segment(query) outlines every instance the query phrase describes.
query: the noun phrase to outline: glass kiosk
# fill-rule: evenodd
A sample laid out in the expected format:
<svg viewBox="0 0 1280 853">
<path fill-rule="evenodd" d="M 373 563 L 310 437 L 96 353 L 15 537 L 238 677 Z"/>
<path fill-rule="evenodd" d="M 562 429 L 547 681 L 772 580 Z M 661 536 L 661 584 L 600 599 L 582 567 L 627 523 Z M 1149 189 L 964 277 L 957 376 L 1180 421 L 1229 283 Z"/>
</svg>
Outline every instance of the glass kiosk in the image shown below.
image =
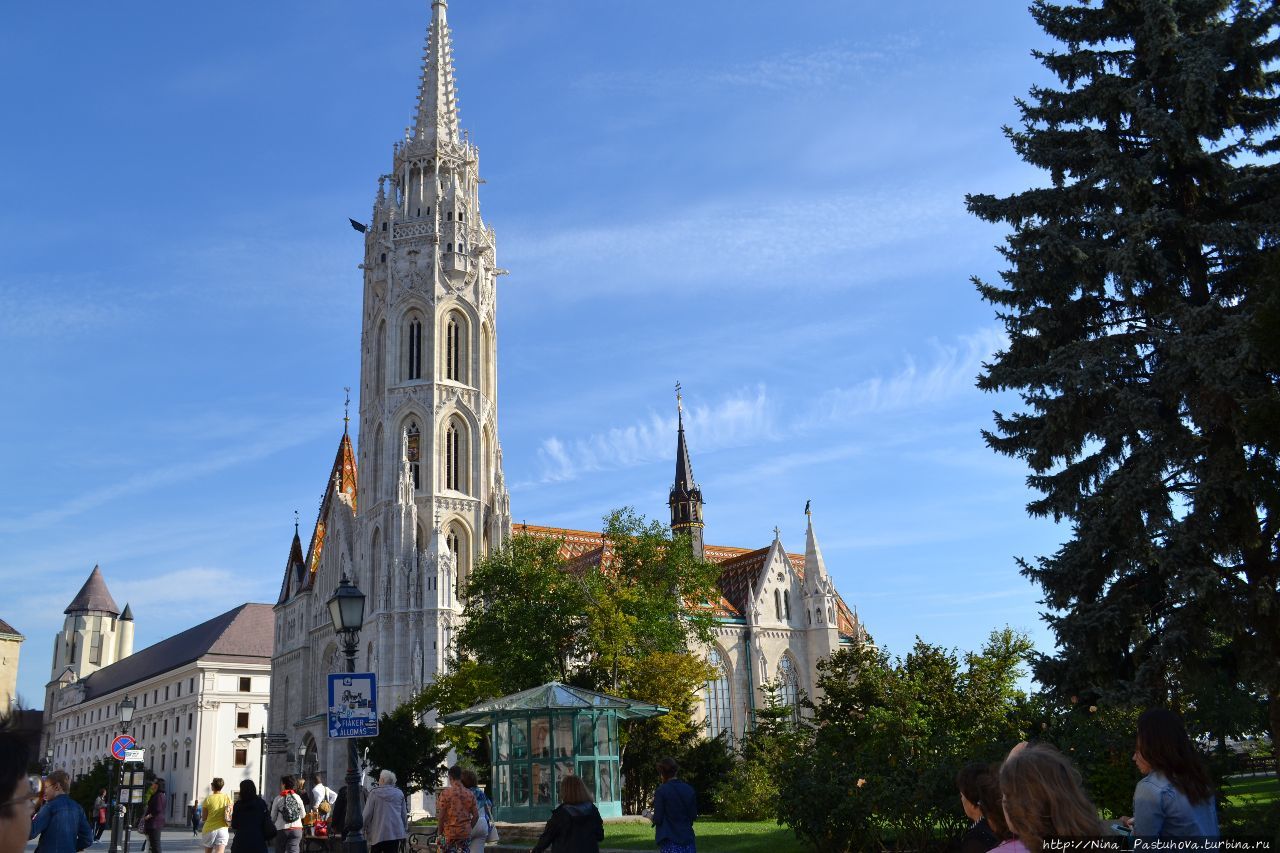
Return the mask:
<svg viewBox="0 0 1280 853">
<path fill-rule="evenodd" d="M 622 816 L 618 729 L 619 721 L 665 715 L 668 709 L 553 682 L 478 705 L 440 718 L 445 725 L 490 726 L 492 766 L 490 798 L 494 802 L 496 819 L 508 822 L 530 822 L 546 820 L 558 803 L 558 781 L 565 775 L 575 774 L 584 780 L 603 818 Z"/>
</svg>

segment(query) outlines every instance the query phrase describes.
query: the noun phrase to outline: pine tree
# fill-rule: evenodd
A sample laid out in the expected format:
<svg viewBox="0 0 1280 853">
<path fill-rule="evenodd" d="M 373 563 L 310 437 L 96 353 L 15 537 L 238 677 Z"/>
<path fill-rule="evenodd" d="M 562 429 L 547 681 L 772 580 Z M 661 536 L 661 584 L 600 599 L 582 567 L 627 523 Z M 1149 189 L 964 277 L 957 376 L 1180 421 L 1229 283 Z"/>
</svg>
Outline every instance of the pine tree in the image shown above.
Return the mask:
<svg viewBox="0 0 1280 853">
<path fill-rule="evenodd" d="M 983 434 L 993 450 L 1026 461 L 1029 485 L 1041 495 L 1027 506 L 1032 515 L 1070 521 L 1072 537 L 1054 554 L 1022 562 L 1022 572 L 1041 585 L 1059 654 L 1037 660 L 1036 676 L 1049 690 L 1143 702 L 1185 702 L 1178 673 L 1197 669 L 1201 653 L 1228 643 L 1250 687 L 1268 700 L 1272 738 L 1280 742 L 1280 473 L 1280 164 L 1280 10 L 1275 3 L 1244 0 L 1035 0 L 1030 13 L 1061 48 L 1035 54 L 1058 83 L 1034 87 L 1020 104 L 1021 129 L 1005 129 L 1020 157 L 1048 173 L 1046 185 L 1005 197 L 969 196 L 969 211 L 989 222 L 1008 224 L 1001 286 L 974 280 L 1005 325 L 1009 341 L 979 376 L 979 388 L 1020 392 L 1022 411 L 995 415 L 995 429 Z"/>
</svg>

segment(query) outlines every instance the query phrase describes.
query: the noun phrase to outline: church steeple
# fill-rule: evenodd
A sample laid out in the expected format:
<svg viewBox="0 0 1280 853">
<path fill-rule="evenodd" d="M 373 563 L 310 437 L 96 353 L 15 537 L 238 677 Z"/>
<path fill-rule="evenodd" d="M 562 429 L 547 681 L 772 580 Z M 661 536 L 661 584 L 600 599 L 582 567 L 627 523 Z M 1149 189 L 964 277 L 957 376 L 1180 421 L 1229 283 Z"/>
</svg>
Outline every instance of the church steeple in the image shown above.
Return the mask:
<svg viewBox="0 0 1280 853">
<path fill-rule="evenodd" d="M 690 536 L 693 553 L 699 559 L 704 559 L 703 518 L 703 504 L 701 491 L 694 480 L 683 424 L 683 410 L 680 386 L 677 382 L 678 429 L 675 478 L 669 497 L 669 505 L 671 513 L 671 528 L 673 533 L 686 533 Z"/>
<path fill-rule="evenodd" d="M 448 0 L 432 0 L 432 17 L 425 46 L 413 137 L 424 140 L 457 143 L 459 130 L 456 83 L 454 73 L 451 38 L 446 16 Z"/>
</svg>

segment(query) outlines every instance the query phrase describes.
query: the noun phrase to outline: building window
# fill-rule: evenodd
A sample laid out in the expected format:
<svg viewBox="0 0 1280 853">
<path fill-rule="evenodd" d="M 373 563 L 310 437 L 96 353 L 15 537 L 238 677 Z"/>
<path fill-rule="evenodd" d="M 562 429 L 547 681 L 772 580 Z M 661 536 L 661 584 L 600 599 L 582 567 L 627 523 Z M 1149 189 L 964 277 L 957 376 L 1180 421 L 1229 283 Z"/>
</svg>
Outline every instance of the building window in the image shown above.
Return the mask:
<svg viewBox="0 0 1280 853">
<path fill-rule="evenodd" d="M 185 751 L 184 760 L 184 767 L 190 768 L 190 751 L 189 749 Z"/>
<path fill-rule="evenodd" d="M 416 423 L 411 421 L 406 430 L 406 456 L 410 466 L 410 470 L 415 491 L 421 488 L 420 475 L 420 433 Z"/>
<path fill-rule="evenodd" d="M 463 460 L 461 433 L 457 422 L 451 422 L 446 432 L 445 464 L 446 470 L 445 475 L 446 488 L 459 491 L 463 491 L 465 484 L 465 479 L 462 475 L 464 458 Z"/>
<path fill-rule="evenodd" d="M 153 738 L 156 736 L 157 726 L 156 722 L 153 721 L 151 725 L 151 737 Z"/>
<path fill-rule="evenodd" d="M 189 692 L 194 692 L 194 677 L 193 677 L 189 679 Z"/>
<path fill-rule="evenodd" d="M 168 732 L 168 723 L 167 719 L 163 721 L 162 730 L 162 734 L 167 736 Z"/>
<path fill-rule="evenodd" d="M 188 731 L 191 731 L 193 727 L 193 713 L 189 713 L 188 720 Z"/>
<path fill-rule="evenodd" d="M 181 691 L 181 683 L 177 682 L 175 686 L 176 688 L 176 698 L 180 698 L 182 694 Z"/>
<path fill-rule="evenodd" d="M 102 634 L 95 631 L 92 636 L 90 642 L 90 663 L 96 665 L 101 664 L 102 652 Z"/>
<path fill-rule="evenodd" d="M 161 766 L 160 768 L 162 772 L 166 769 L 166 755 L 163 753 L 161 753 Z"/>
<path fill-rule="evenodd" d="M 715 677 L 705 685 L 708 737 L 714 738 L 723 734 L 727 739 L 732 737 L 732 718 L 729 681 L 727 670 L 718 651 L 713 649 L 707 661 L 715 670 Z"/>
<path fill-rule="evenodd" d="M 446 378 L 453 381 L 466 382 L 462 369 L 463 363 L 463 349 L 465 345 L 465 339 L 463 321 L 458 315 L 454 314 L 449 317 L 446 328 Z"/>
<path fill-rule="evenodd" d="M 783 606 L 785 619 L 789 622 L 791 619 L 791 611 L 789 597 L 789 591 L 783 590 Z"/>
<path fill-rule="evenodd" d="M 236 717 L 236 727 L 239 729 L 245 729 L 249 728 L 250 722 L 250 716 L 249 712 L 237 712 Z"/>
<path fill-rule="evenodd" d="M 780 591 L 775 588 L 773 594 L 775 605 L 775 616 L 778 621 L 782 620 L 783 616 Z"/>
<path fill-rule="evenodd" d="M 248 752 L 247 748 L 235 748 L 234 751 L 233 766 L 238 767 L 245 767 L 247 764 L 247 756 Z"/>
<path fill-rule="evenodd" d="M 239 677 L 239 692 L 251 692 L 251 677 Z"/>
<path fill-rule="evenodd" d="M 165 700 L 168 701 L 170 697 L 170 687 L 166 685 L 165 692 Z"/>
<path fill-rule="evenodd" d="M 420 318 L 414 317 L 409 320 L 406 329 L 406 369 L 405 380 L 420 380 L 422 376 L 422 322 Z"/>
<path fill-rule="evenodd" d="M 779 689 L 778 693 L 779 703 L 783 706 L 791 709 L 793 718 L 798 718 L 799 709 L 798 704 L 798 680 L 793 661 L 789 655 L 784 654 L 779 663 L 778 672 Z"/>
</svg>

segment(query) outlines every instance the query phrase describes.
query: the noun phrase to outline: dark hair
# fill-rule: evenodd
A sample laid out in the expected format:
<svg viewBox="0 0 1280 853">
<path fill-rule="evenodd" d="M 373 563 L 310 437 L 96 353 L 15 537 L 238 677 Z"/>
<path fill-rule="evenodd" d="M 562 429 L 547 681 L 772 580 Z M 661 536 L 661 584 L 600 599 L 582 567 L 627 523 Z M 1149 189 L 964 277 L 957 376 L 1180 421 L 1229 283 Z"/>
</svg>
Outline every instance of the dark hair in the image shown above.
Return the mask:
<svg viewBox="0 0 1280 853">
<path fill-rule="evenodd" d="M 160 793 L 164 792 L 166 789 L 166 784 L 164 778 L 156 778 L 152 781 L 157 787 L 157 792 Z"/>
<path fill-rule="evenodd" d="M 592 801 L 590 793 L 584 782 L 580 777 L 570 774 L 561 778 L 559 785 L 559 800 L 561 804 L 578 804 Z"/>
<path fill-rule="evenodd" d="M 1193 746 L 1181 720 L 1175 712 L 1162 708 L 1152 708 L 1140 715 L 1137 722 L 1137 750 L 1152 769 L 1160 772 L 1194 804 L 1208 800 L 1211 794 L 1210 780 L 1203 762 Z"/>
<path fill-rule="evenodd" d="M 321 777 L 319 773 L 313 772 L 309 777 L 309 781 L 312 785 L 321 784 Z"/>
<path fill-rule="evenodd" d="M 242 802 L 257 796 L 257 791 L 255 783 L 252 779 L 243 779 L 239 785 L 239 797 Z"/>
<path fill-rule="evenodd" d="M 474 770 L 468 769 L 462 770 L 460 779 L 464 787 L 470 788 L 474 788 L 478 786 L 478 777 Z"/>
<path fill-rule="evenodd" d="M 448 768 L 448 778 L 452 780 L 460 780 L 462 775 L 462 767 L 456 764 Z"/>
<path fill-rule="evenodd" d="M 296 785 L 296 777 L 290 774 L 286 774 L 280 777 L 282 789 L 295 789 Z"/>
<path fill-rule="evenodd" d="M 957 774 L 956 783 L 961 795 L 979 810 L 994 834 L 999 838 L 1004 839 L 1009 837 L 1004 818 L 997 770 L 989 765 L 981 762 L 972 762 L 965 765 Z"/>
<path fill-rule="evenodd" d="M 0 793 L 1 801 L 9 800 L 21 783 L 25 792 L 25 781 L 28 757 L 28 748 L 25 740 L 13 731 L 0 731 Z M 11 804 L 3 809 L 4 816 L 11 817 L 15 814 L 13 810 L 16 804 Z"/>
<path fill-rule="evenodd" d="M 214 777 L 211 782 L 211 787 L 214 792 L 220 792 L 224 786 L 224 780 L 220 777 Z"/>
<path fill-rule="evenodd" d="M 663 758 L 657 762 L 656 766 L 659 773 L 664 780 L 674 777 L 678 772 L 679 767 L 674 758 L 668 756 Z"/>
</svg>

